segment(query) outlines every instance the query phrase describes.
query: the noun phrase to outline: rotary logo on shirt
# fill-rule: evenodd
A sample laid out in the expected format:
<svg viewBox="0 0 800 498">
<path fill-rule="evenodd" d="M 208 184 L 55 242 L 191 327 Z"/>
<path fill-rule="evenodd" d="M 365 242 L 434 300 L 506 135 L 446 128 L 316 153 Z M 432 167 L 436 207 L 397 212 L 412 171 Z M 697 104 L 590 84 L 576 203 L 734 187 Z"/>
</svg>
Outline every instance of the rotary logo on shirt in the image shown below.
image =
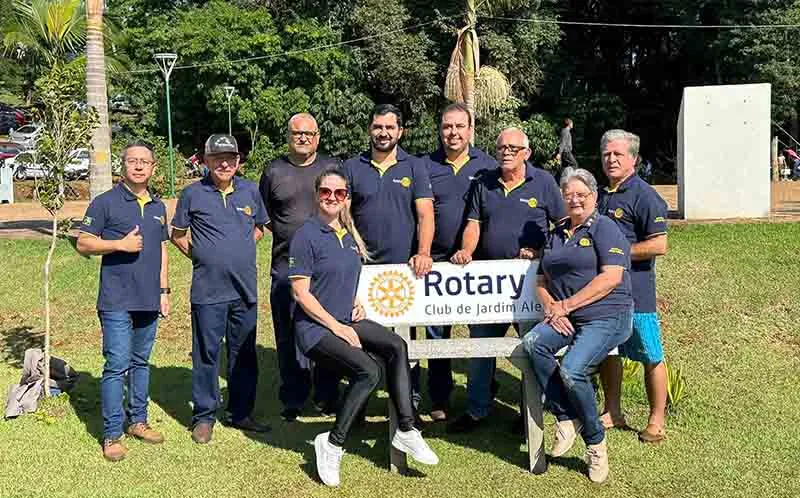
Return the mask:
<svg viewBox="0 0 800 498">
<path fill-rule="evenodd" d="M 237 207 L 236 209 L 241 212 L 248 216 L 252 216 L 252 210 L 250 206 L 245 206 L 241 208 Z"/>
<path fill-rule="evenodd" d="M 404 177 L 400 179 L 394 179 L 393 181 L 394 183 L 398 183 L 405 188 L 409 188 L 411 185 L 411 179 L 408 177 Z"/>
<path fill-rule="evenodd" d="M 166 221 L 164 216 L 153 216 L 154 219 L 158 221 L 159 221 L 160 224 L 164 225 Z"/>
<path fill-rule="evenodd" d="M 520 202 L 524 202 L 525 203 L 531 208 L 536 208 L 538 205 L 538 201 L 536 198 L 532 197 L 528 199 L 520 199 Z"/>
<path fill-rule="evenodd" d="M 591 241 L 587 238 L 581 238 L 579 241 L 579 245 L 583 247 L 590 247 L 591 245 Z"/>
<path fill-rule="evenodd" d="M 613 214 L 615 218 L 620 219 L 623 217 L 624 213 L 624 212 L 622 208 L 616 208 L 618 209 L 614 210 Z"/>
</svg>

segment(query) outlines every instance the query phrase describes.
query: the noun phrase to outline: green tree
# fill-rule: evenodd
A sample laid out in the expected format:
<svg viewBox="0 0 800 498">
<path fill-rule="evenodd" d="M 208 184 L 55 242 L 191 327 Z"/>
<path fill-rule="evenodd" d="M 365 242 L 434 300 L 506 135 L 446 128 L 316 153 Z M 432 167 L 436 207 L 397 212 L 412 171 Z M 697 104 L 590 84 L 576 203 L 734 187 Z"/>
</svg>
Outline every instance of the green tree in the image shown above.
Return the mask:
<svg viewBox="0 0 800 498">
<path fill-rule="evenodd" d="M 43 106 L 37 117 L 45 126 L 36 147 L 36 155 L 46 173 L 45 177 L 37 183 L 37 193 L 40 204 L 47 210 L 51 217 L 51 241 L 44 267 L 43 276 L 45 319 L 44 353 L 45 357 L 45 395 L 49 397 L 49 368 L 51 335 L 50 281 L 52 258 L 58 238 L 58 218 L 65 201 L 65 168 L 73 159 L 73 153 L 75 149 L 87 147 L 97 122 L 96 110 L 91 109 L 83 115 L 72 104 L 82 91 L 81 77 L 72 69 L 59 62 L 55 62 L 50 72 L 37 82 L 37 95 Z"/>
</svg>

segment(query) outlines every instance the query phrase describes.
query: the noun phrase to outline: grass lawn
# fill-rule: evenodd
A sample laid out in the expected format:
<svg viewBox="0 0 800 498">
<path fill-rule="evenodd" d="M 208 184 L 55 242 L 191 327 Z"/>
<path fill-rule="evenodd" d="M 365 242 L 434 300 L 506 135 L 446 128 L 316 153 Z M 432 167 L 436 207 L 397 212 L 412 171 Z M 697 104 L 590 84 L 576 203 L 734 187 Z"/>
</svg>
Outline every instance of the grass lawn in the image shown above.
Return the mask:
<svg viewBox="0 0 800 498">
<path fill-rule="evenodd" d="M 448 436 L 441 425 L 428 426 L 424 431 L 443 462 L 432 469 L 412 464 L 416 473 L 405 478 L 389 474 L 385 394 L 371 400 L 368 425 L 351 433 L 342 470 L 343 486 L 328 490 L 315 480 L 311 438 L 329 427 L 331 421 L 307 416 L 290 425 L 278 417 L 276 356 L 267 300 L 269 243 L 260 243 L 261 293 L 259 340 L 260 380 L 256 415 L 273 423 L 273 433 L 255 438 L 218 425 L 212 444 L 202 447 L 191 443 L 187 426 L 190 420 L 190 324 L 188 302 L 191 264 L 172 250 L 173 317 L 161 324 L 152 360 L 150 417 L 152 425 L 166 433 L 166 443 L 155 447 L 128 440 L 129 457 L 116 465 L 103 461 L 97 440 L 101 434 L 99 379 L 102 366 L 99 324 L 95 313 L 98 261 L 81 258 L 67 242 L 61 242 L 55 258 L 53 353 L 70 361 L 83 375 L 69 402 L 54 402 L 51 417 L 24 416 L 12 421 L 0 421 L 0 497 L 167 497 L 372 496 L 633 497 L 800 497 L 800 430 L 795 422 L 800 400 L 800 224 L 696 225 L 670 229 L 670 254 L 658 262 L 658 281 L 668 362 L 683 369 L 690 396 L 669 418 L 669 440 L 658 448 L 639 444 L 634 432 L 610 432 L 611 477 L 605 485 L 593 486 L 583 474 L 582 443 L 552 464 L 544 476 L 532 476 L 524 471 L 524 444 L 508 431 L 518 407 L 518 372 L 503 360 L 498 375 L 501 386 L 491 425 L 467 436 Z M 0 383 L 4 388 L 18 380 L 23 350 L 41 334 L 41 268 L 46 252 L 46 241 L 0 241 Z M 625 386 L 624 401 L 630 424 L 642 428 L 648 411 L 640 380 Z M 457 386 L 453 399 L 455 413 L 464 407 L 466 362 L 456 362 Z M 548 445 L 553 420 L 546 417 Z"/>
</svg>

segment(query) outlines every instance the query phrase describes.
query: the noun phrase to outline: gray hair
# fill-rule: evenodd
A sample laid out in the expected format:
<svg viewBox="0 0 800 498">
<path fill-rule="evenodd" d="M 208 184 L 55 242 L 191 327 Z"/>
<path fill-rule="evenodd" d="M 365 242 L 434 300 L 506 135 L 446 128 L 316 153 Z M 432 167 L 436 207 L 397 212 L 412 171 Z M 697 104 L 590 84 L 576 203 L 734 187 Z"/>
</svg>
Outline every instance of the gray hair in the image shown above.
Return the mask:
<svg viewBox="0 0 800 498">
<path fill-rule="evenodd" d="M 586 169 L 567 167 L 562 172 L 560 180 L 560 187 L 563 191 L 571 180 L 578 180 L 585 184 L 586 187 L 593 193 L 598 193 L 598 184 L 593 174 Z"/>
<path fill-rule="evenodd" d="M 303 118 L 311 120 L 316 128 L 319 129 L 318 124 L 314 116 L 309 113 L 301 112 L 302 113 L 297 113 L 290 117 L 287 123 L 287 132 L 291 134 L 291 126 L 292 122 L 296 119 Z"/>
<path fill-rule="evenodd" d="M 498 144 L 501 134 L 511 131 L 515 131 L 521 133 L 523 137 L 523 141 L 522 145 L 526 148 L 530 148 L 530 144 L 529 139 L 525 131 L 518 127 L 508 127 L 501 130 L 496 141 Z"/>
<path fill-rule="evenodd" d="M 640 139 L 638 135 L 621 129 L 613 129 L 605 132 L 601 138 L 600 149 L 602 153 L 609 142 L 620 140 L 624 140 L 628 142 L 629 146 L 628 150 L 630 155 L 635 158 L 639 155 L 640 143 Z"/>
</svg>

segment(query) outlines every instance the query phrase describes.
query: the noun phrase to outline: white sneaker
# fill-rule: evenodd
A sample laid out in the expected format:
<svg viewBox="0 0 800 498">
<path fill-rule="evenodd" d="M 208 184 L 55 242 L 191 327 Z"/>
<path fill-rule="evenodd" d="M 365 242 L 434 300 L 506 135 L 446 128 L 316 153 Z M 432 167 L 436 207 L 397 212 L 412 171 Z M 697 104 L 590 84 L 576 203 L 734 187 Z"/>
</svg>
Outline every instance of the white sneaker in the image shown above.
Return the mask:
<svg viewBox="0 0 800 498">
<path fill-rule="evenodd" d="M 604 438 L 601 442 L 595 445 L 587 445 L 587 447 L 584 458 L 588 468 L 588 476 L 591 481 L 597 483 L 601 483 L 605 481 L 609 474 L 609 465 L 606 439 Z"/>
<path fill-rule="evenodd" d="M 421 433 L 416 428 L 409 431 L 405 431 L 397 430 L 392 441 L 392 446 L 397 449 L 409 455 L 418 462 L 429 465 L 435 465 L 439 463 L 439 458 L 431 449 L 422 437 Z"/>
<path fill-rule="evenodd" d="M 319 477 L 325 485 L 333 487 L 339 486 L 340 482 L 340 470 L 341 460 L 344 453 L 343 449 L 334 445 L 329 442 L 329 431 L 316 436 L 314 440 L 314 446 L 316 457 L 316 466 Z"/>
<path fill-rule="evenodd" d="M 582 426 L 576 418 L 571 420 L 557 421 L 555 427 L 554 441 L 551 450 L 551 457 L 559 457 L 565 454 L 571 449 Z"/>
</svg>

